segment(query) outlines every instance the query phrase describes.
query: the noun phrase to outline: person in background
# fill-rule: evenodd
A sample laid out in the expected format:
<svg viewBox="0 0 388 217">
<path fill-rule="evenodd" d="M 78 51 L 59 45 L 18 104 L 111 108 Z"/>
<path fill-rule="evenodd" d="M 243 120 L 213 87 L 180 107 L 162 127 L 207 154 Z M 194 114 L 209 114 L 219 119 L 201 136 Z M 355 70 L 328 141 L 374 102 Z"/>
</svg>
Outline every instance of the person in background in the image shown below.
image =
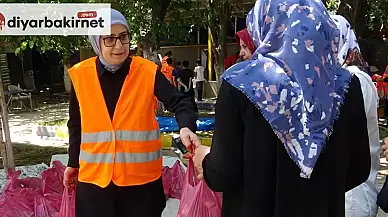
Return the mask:
<svg viewBox="0 0 388 217">
<path fill-rule="evenodd" d="M 205 80 L 204 73 L 205 69 L 204 68 L 201 64 L 201 62 L 198 58 L 196 61 L 196 66 L 194 69 L 194 75 L 196 84 L 197 92 L 197 100 L 199 101 L 203 101 L 203 91 Z"/>
<path fill-rule="evenodd" d="M 176 67 L 178 70 L 182 70 L 182 63 L 179 61 L 177 61 L 175 69 Z"/>
<path fill-rule="evenodd" d="M 236 60 L 236 64 L 241 62 L 246 60 L 244 60 L 244 59 L 239 56 L 240 57 Z"/>
<path fill-rule="evenodd" d="M 368 66 L 366 64 L 361 54 L 359 46 L 357 42 L 355 34 L 350 24 L 343 16 L 337 15 L 333 15 L 332 18 L 337 25 L 341 35 L 338 50 L 338 62 L 342 65 L 359 79 L 361 84 L 367 121 L 369 144 L 370 148 L 371 166 L 370 174 L 368 180 L 350 191 L 346 192 L 345 203 L 345 217 L 376 217 L 378 209 L 376 202 L 378 193 L 376 180 L 380 164 L 380 141 L 377 110 L 379 99 L 376 88 L 371 78 L 365 71 Z"/>
<path fill-rule="evenodd" d="M 184 60 L 183 63 L 183 68 L 180 72 L 178 77 L 177 78 L 178 90 L 191 98 L 193 103 L 195 103 L 195 95 L 193 87 L 194 72 L 190 69 L 188 68 L 189 66 L 189 62 L 186 60 Z"/>
<path fill-rule="evenodd" d="M 75 210 L 77 217 L 160 217 L 166 204 L 162 181 L 162 146 L 160 138 L 160 131 L 155 112 L 156 98 L 166 104 L 169 111 L 175 113 L 179 128 L 182 141 L 185 145 L 201 142 L 195 134 L 197 117 L 196 106 L 191 99 L 176 90 L 157 68 L 156 64 L 142 57 L 129 57 L 129 46 L 130 40 L 128 23 L 122 13 L 110 8 L 111 12 L 111 35 L 96 36 L 90 35 L 89 39 L 97 57 L 92 57 L 73 66 L 69 71 L 73 86 L 70 99 L 68 127 L 69 131 L 69 161 L 65 170 L 63 183 L 66 188 L 76 186 L 76 193 Z"/>
<path fill-rule="evenodd" d="M 170 83 L 174 84 L 173 76 L 173 72 L 175 68 L 172 64 L 173 64 L 173 62 L 172 58 L 167 58 L 166 63 L 166 64 L 162 66 L 161 71 L 166 78 L 170 81 Z"/>
<path fill-rule="evenodd" d="M 236 39 L 240 47 L 240 51 L 239 55 L 242 60 L 247 60 L 251 59 L 252 56 L 256 49 L 256 47 L 246 28 L 236 33 Z"/>
<path fill-rule="evenodd" d="M 365 67 L 366 65 L 365 70 L 365 71 L 371 78 L 372 74 L 371 67 L 368 62 L 365 61 Z"/>
<path fill-rule="evenodd" d="M 242 61 L 249 60 L 254 52 L 255 52 L 256 48 L 253 42 L 248 33 L 247 29 L 246 28 L 236 33 L 235 37 L 237 42 L 239 46 L 240 51 L 235 54 L 237 55 L 229 56 L 229 57 L 225 59 L 225 70 L 226 70 L 235 64 L 240 62 Z"/>
<path fill-rule="evenodd" d="M 338 65 L 335 54 L 337 47 L 338 31 L 323 3 L 315 0 L 258 0 L 247 16 L 247 24 L 250 35 L 258 49 L 249 61 L 244 61 L 229 68 L 223 75 L 216 106 L 214 134 L 211 147 L 201 146 L 195 147 L 194 162 L 199 174 L 213 191 L 223 192 L 222 217 L 343 217 L 345 213 L 345 192 L 366 181 L 370 173 L 370 158 L 368 132 L 363 97 L 359 79 Z"/>
<path fill-rule="evenodd" d="M 377 73 L 373 75 L 372 74 L 372 79 L 375 83 L 376 81 L 376 86 L 380 99 L 381 97 L 384 101 L 384 113 L 386 124 L 387 126 L 388 124 L 388 66 L 387 66 L 384 72 Z"/>
<path fill-rule="evenodd" d="M 239 51 L 234 54 L 236 55 L 232 55 L 226 58 L 224 62 L 225 67 L 224 68 L 225 70 L 232 66 L 233 65 L 237 63 L 237 61 L 239 58 L 240 51 Z"/>
<path fill-rule="evenodd" d="M 168 58 L 172 58 L 172 51 L 167 51 L 169 52 L 166 52 L 164 57 L 162 59 L 162 67 L 167 65 L 168 64 L 167 61 Z"/>
<path fill-rule="evenodd" d="M 215 72 L 215 64 L 211 64 L 211 66 L 209 66 L 209 56 L 208 49 L 203 49 L 205 55 L 201 57 L 202 61 L 201 62 L 201 66 L 205 67 L 204 68 L 204 79 L 207 81 L 215 81 L 217 76 Z M 212 63 L 216 62 L 215 61 L 215 58 L 213 54 L 212 59 Z M 212 73 L 210 75 L 210 68 Z"/>
<path fill-rule="evenodd" d="M 385 71 L 384 70 L 382 77 L 377 81 L 382 81 L 383 91 L 383 97 L 385 104 L 384 108 L 385 112 L 386 125 L 388 126 L 388 66 L 387 64 Z"/>
<path fill-rule="evenodd" d="M 379 71 L 376 66 L 372 66 L 371 68 L 371 72 L 374 73 L 371 77 L 373 82 L 376 82 L 376 87 L 380 98 L 384 98 L 385 94 L 384 85 L 384 78 L 386 77 L 386 73 L 384 71 L 383 73 L 379 72 Z"/>
<path fill-rule="evenodd" d="M 174 66 L 173 74 L 172 72 L 174 85 L 176 87 L 178 87 L 177 79 L 179 75 L 181 70 L 182 70 L 182 65 L 180 61 L 177 61 L 175 68 Z"/>
</svg>

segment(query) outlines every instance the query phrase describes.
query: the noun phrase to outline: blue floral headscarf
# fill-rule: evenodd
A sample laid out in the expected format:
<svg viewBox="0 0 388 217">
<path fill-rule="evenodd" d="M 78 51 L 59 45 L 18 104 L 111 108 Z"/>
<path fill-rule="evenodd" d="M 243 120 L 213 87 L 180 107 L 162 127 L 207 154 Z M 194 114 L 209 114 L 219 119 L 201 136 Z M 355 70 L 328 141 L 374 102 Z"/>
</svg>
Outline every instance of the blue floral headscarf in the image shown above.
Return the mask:
<svg viewBox="0 0 388 217">
<path fill-rule="evenodd" d="M 339 32 L 324 6 L 321 0 L 258 0 L 247 16 L 247 28 L 257 48 L 251 60 L 240 63 L 228 69 L 223 75 L 223 79 L 241 91 L 256 105 L 284 145 L 291 159 L 297 164 L 301 171 L 301 177 L 310 178 L 315 165 L 324 146 L 333 129 L 333 124 L 339 113 L 339 108 L 342 103 L 352 75 L 337 63 Z"/>
</svg>

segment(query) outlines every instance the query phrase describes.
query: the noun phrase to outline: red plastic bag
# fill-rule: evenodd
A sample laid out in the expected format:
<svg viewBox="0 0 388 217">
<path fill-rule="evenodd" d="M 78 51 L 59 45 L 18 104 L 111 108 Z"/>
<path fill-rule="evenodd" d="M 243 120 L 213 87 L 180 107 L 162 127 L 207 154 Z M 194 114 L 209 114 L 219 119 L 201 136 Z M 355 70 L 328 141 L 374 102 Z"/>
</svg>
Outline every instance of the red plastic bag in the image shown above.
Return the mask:
<svg viewBox="0 0 388 217">
<path fill-rule="evenodd" d="M 182 190 L 184 185 L 184 171 L 181 165 L 179 160 L 177 160 L 173 166 L 172 168 L 167 167 L 163 167 L 162 176 L 164 191 L 166 198 L 166 199 L 171 198 L 180 199 L 181 197 Z"/>
<path fill-rule="evenodd" d="M 21 171 L 17 171 L 15 172 L 8 172 L 8 178 L 7 182 L 4 187 L 3 192 L 12 191 L 18 189 L 23 189 L 25 188 L 37 190 L 42 193 L 43 193 L 44 188 L 45 184 L 43 180 L 39 178 L 34 177 L 30 177 L 22 179 L 18 179 L 21 173 Z"/>
<path fill-rule="evenodd" d="M 184 178 L 185 174 L 184 169 L 183 169 L 179 160 L 177 160 L 174 165 L 171 169 L 171 177 L 172 181 L 171 182 L 171 186 L 170 197 L 176 199 L 181 199 L 181 196 L 184 185 Z"/>
<path fill-rule="evenodd" d="M 41 195 L 37 195 L 35 196 L 34 213 L 34 217 L 56 217 L 58 214 L 58 210 L 54 208 L 48 199 Z"/>
<path fill-rule="evenodd" d="M 63 175 L 66 167 L 59 161 L 54 161 L 53 163 L 53 167 L 49 168 L 42 172 L 41 177 L 42 175 L 42 178 L 45 182 L 45 186 L 44 193 L 56 193 L 61 195 L 61 197 L 64 190 L 63 183 Z"/>
<path fill-rule="evenodd" d="M 0 216 L 3 217 L 31 217 L 34 215 L 34 211 L 30 205 L 29 207 L 29 202 L 27 198 L 23 197 L 22 195 L 18 196 L 12 195 L 6 195 L 4 192 L 0 197 Z"/>
<path fill-rule="evenodd" d="M 63 192 L 64 192 L 63 179 L 64 172 L 66 168 L 60 161 L 54 161 L 53 163 L 53 167 L 47 169 L 42 172 L 41 177 L 42 175 L 42 181 L 43 179 L 45 184 L 44 191 L 44 195 L 50 203 L 57 211 L 57 212 L 60 210 Z"/>
<path fill-rule="evenodd" d="M 18 172 L 8 174 L 9 180 L 8 180 L 0 199 L 0 216 L 5 217 L 54 217 L 59 211 L 53 207 L 48 199 L 43 196 L 44 183 L 43 179 L 32 177 L 21 179 L 18 178 L 21 173 L 20 171 L 16 171 Z"/>
<path fill-rule="evenodd" d="M 14 172 L 8 172 L 8 176 L 9 178 L 3 190 L 2 194 L 7 196 L 9 198 L 22 201 L 25 205 L 31 208 L 31 210 L 34 210 L 35 202 L 35 197 L 39 195 L 43 195 L 44 187 L 44 182 L 41 178 L 31 177 L 20 179 L 19 178 L 21 171 Z M 5 205 L 8 206 L 9 204 Z"/>
<path fill-rule="evenodd" d="M 54 208 L 58 213 L 61 207 L 62 198 L 62 194 L 52 193 L 48 193 L 43 196 L 50 202 L 50 203 L 53 208 Z"/>
<path fill-rule="evenodd" d="M 185 184 L 183 189 L 179 208 L 177 217 L 221 217 L 221 212 L 222 198 L 220 193 L 213 192 L 206 184 L 204 180 L 198 180 L 196 172 L 192 159 L 190 159 L 189 162 L 185 177 Z"/>
<path fill-rule="evenodd" d="M 171 182 L 172 180 L 170 176 L 170 169 L 167 165 L 166 167 L 163 167 L 162 174 L 162 180 L 164 192 L 166 200 L 168 199 L 171 191 Z"/>
<path fill-rule="evenodd" d="M 75 189 L 73 188 L 65 188 L 63 193 L 61 206 L 58 217 L 75 217 Z"/>
</svg>

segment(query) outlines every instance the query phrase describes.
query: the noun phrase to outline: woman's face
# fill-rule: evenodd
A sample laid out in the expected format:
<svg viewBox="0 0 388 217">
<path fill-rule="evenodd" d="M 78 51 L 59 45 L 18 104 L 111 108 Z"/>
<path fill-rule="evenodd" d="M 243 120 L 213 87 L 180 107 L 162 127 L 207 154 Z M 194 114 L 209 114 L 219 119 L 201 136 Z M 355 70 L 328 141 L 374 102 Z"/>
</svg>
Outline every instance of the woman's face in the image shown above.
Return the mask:
<svg viewBox="0 0 388 217">
<path fill-rule="evenodd" d="M 242 59 L 243 57 L 243 60 L 249 60 L 251 58 L 252 54 L 248 48 L 248 47 L 243 40 L 240 39 L 240 54 L 239 54 Z"/>
<path fill-rule="evenodd" d="M 120 24 L 115 24 L 111 26 L 111 35 L 107 36 L 102 36 L 100 37 L 100 41 L 101 53 L 104 59 L 110 64 L 115 65 L 123 63 L 128 56 L 129 54 L 129 47 L 130 39 L 127 28 L 126 27 Z"/>
</svg>

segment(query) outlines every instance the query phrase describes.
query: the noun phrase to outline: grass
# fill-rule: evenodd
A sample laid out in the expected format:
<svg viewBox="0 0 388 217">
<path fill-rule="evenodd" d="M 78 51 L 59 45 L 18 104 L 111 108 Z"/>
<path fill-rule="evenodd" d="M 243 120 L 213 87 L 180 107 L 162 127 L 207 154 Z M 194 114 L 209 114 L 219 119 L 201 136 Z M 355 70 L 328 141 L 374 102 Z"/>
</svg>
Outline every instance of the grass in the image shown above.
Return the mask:
<svg viewBox="0 0 388 217">
<path fill-rule="evenodd" d="M 50 163 L 52 155 L 59 154 L 67 154 L 67 150 L 66 148 L 54 147 L 45 147 L 32 145 L 22 144 L 13 144 L 13 148 L 15 163 L 16 166 L 32 165 L 44 163 L 47 165 L 50 165 Z M 3 168 L 3 163 L 4 162 L 0 161 L 0 168 Z"/>
<path fill-rule="evenodd" d="M 66 126 L 67 124 L 68 119 L 58 119 L 60 120 L 56 120 L 47 122 L 39 122 L 38 124 L 42 126 Z"/>
</svg>

